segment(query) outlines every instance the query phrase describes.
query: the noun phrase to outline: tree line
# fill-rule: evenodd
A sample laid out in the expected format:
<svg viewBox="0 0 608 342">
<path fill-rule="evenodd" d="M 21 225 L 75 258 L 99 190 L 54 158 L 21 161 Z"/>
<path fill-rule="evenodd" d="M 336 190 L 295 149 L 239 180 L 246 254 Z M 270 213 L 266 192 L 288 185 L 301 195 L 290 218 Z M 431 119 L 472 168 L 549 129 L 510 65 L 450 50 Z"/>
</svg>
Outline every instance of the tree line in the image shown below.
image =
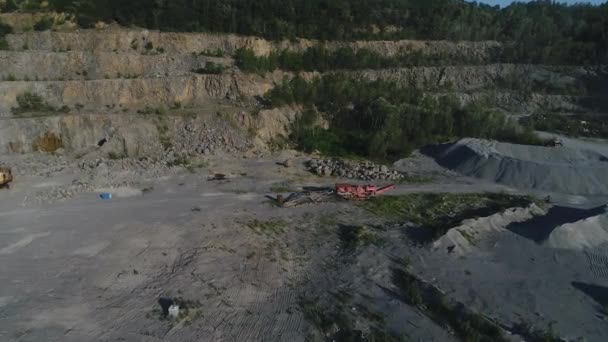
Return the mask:
<svg viewBox="0 0 608 342">
<path fill-rule="evenodd" d="M 302 71 L 317 71 L 322 72 L 340 69 L 354 70 L 361 69 L 378 69 L 423 66 L 469 65 L 476 65 L 486 63 L 500 62 L 500 52 L 496 51 L 494 55 L 484 59 L 472 56 L 436 53 L 426 53 L 420 50 L 402 51 L 395 55 L 388 56 L 367 48 L 355 49 L 348 47 L 341 47 L 335 50 L 327 49 L 323 44 L 319 44 L 302 51 L 278 50 L 272 51 L 268 56 L 257 56 L 253 50 L 245 48 L 237 50 L 234 57 L 236 65 L 243 71 L 260 73 L 280 70 L 297 72 Z"/>
<path fill-rule="evenodd" d="M 509 54 L 524 62 L 555 64 L 594 64 L 606 62 L 608 47 L 608 3 L 597 6 L 586 4 L 565 5 L 548 0 L 540 0 L 527 3 L 514 3 L 505 8 L 458 0 L 276 0 L 48 0 L 5 0 L 3 11 L 32 10 L 38 7 L 72 13 L 82 27 L 91 27 L 98 21 L 115 21 L 126 26 L 132 25 L 167 31 L 191 31 L 222 32 L 261 36 L 270 39 L 312 38 L 326 40 L 382 39 L 478 40 L 496 40 L 508 43 Z"/>
<path fill-rule="evenodd" d="M 604 115 L 584 114 L 563 115 L 543 112 L 539 112 L 523 118 L 519 120 L 523 125 L 532 129 L 542 131 L 557 133 L 574 137 L 583 137 L 608 139 L 608 119 Z"/>
<path fill-rule="evenodd" d="M 543 141 L 535 136 L 530 129 L 524 128 L 503 114 L 491 109 L 489 105 L 479 102 L 463 105 L 456 97 L 448 95 L 440 96 L 425 95 L 420 89 L 400 86 L 393 82 L 381 80 L 371 81 L 341 74 L 327 74 L 310 80 L 297 76 L 278 85 L 266 95 L 266 99 L 271 106 L 280 106 L 292 104 L 301 104 L 306 108 L 292 127 L 292 140 L 301 148 L 308 151 L 316 150 L 333 155 L 357 155 L 380 159 L 395 159 L 407 155 L 414 149 L 427 145 L 464 137 L 474 137 L 526 144 L 543 144 Z M 321 117 L 329 122 L 329 130 L 319 128 L 317 124 Z"/>
</svg>

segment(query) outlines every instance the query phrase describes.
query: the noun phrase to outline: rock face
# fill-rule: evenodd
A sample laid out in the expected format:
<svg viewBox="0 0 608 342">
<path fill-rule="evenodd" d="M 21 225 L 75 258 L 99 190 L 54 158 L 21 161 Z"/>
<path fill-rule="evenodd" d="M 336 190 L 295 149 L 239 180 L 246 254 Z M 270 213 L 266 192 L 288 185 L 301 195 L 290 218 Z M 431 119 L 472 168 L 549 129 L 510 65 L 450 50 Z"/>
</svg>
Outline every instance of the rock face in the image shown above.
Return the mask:
<svg viewBox="0 0 608 342">
<path fill-rule="evenodd" d="M 336 159 L 314 159 L 307 162 L 306 165 L 310 171 L 320 176 L 330 176 L 353 179 L 358 179 L 370 181 L 373 180 L 399 181 L 405 177 L 401 172 L 390 170 L 386 165 L 380 165 L 367 161 L 358 162 L 352 161 L 347 161 Z"/>
<path fill-rule="evenodd" d="M 92 30 L 81 30 L 74 32 L 28 32 L 7 35 L 7 41 L 11 50 L 22 50 L 24 46 L 38 50 L 47 51 L 67 51 L 74 50 L 87 51 L 130 52 L 136 51 L 145 52 L 148 42 L 154 49 L 158 48 L 167 51 L 179 51 L 186 53 L 221 50 L 228 55 L 234 54 L 240 48 L 250 48 L 258 55 L 266 55 L 275 50 L 288 49 L 294 51 L 302 51 L 321 42 L 305 39 L 277 41 L 269 41 L 262 38 L 229 34 L 201 33 L 183 33 L 161 32 L 148 30 L 122 29 L 110 28 L 102 31 Z M 440 54 L 452 58 L 485 62 L 501 47 L 500 43 L 494 41 L 478 42 L 463 42 L 402 40 L 400 41 L 362 41 L 348 42 L 332 41 L 323 43 L 327 49 L 334 50 L 347 46 L 356 50 L 365 48 L 390 56 L 399 54 L 405 51 L 420 51 L 431 54 Z"/>
<path fill-rule="evenodd" d="M 464 65 L 433 67 L 416 67 L 385 70 L 369 70 L 359 73 L 364 77 L 371 80 L 389 80 L 405 86 L 415 86 L 422 89 L 447 89 L 459 91 L 466 91 L 497 88 L 521 87 L 527 83 L 550 86 L 565 91 L 569 88 L 577 88 L 581 84 L 575 76 L 587 75 L 593 71 L 577 67 L 562 67 L 558 72 L 549 67 L 538 65 L 506 64 L 487 64 L 485 65 Z M 516 79 L 518 84 L 513 84 Z"/>
<path fill-rule="evenodd" d="M 12 76 L 17 80 L 42 81 L 77 80 L 111 79 L 118 78 L 130 79 L 137 78 L 158 78 L 158 77 L 191 75 L 192 71 L 204 67 L 207 62 L 212 62 L 229 67 L 233 65 L 232 59 L 226 58 L 217 58 L 177 52 L 167 52 L 148 55 L 133 51 L 120 54 L 113 52 L 69 51 L 64 52 L 36 51 L 0 51 L 0 77 L 4 79 Z"/>
<path fill-rule="evenodd" d="M 446 90 L 453 91 L 463 104 L 482 99 L 492 100 L 504 111 L 522 114 L 541 109 L 563 112 L 581 111 L 581 96 L 550 95 L 542 93 L 522 93 L 512 89 L 523 80 L 543 85 L 552 84 L 545 88 L 565 90 L 559 94 L 569 94 L 568 89 L 576 89 L 582 79 L 592 76 L 593 71 L 575 67 L 553 67 L 489 63 L 501 45 L 497 42 L 389 41 L 320 42 L 311 40 L 269 41 L 261 38 L 223 34 L 162 32 L 111 26 L 92 30 L 79 30 L 68 25 L 55 31 L 33 32 L 30 26 L 40 19 L 39 15 L 17 14 L 0 14 L 0 19 L 14 27 L 16 33 L 5 36 L 9 48 L 0 52 L 0 153 L 23 153 L 62 150 L 69 153 L 93 146 L 106 137 L 108 144 L 104 149 L 120 155 L 139 156 L 166 150 L 169 146 L 178 153 L 209 154 L 242 151 L 248 148 L 265 149 L 281 145 L 290 134 L 291 126 L 303 108 L 297 106 L 268 109 L 260 98 L 277 84 L 294 77 L 294 73 L 277 71 L 263 75 L 242 72 L 234 65 L 233 54 L 240 48 L 250 48 L 258 55 L 266 55 L 275 50 L 301 51 L 323 43 L 329 51 L 344 47 L 372 50 L 387 56 L 414 51 L 464 61 L 469 65 L 350 71 L 350 73 L 370 80 L 383 79 L 424 89 L 432 96 L 444 95 Z M 397 179 L 391 172 L 368 165 L 340 166 L 327 162 L 319 168 L 320 173 L 360 179 Z M 15 116 L 12 109 L 20 106 L 17 97 L 32 94 L 44 102 L 43 108 Z M 221 64 L 226 68 L 219 74 L 202 74 L 207 62 Z M 305 72 L 300 75 L 308 79 L 320 73 Z M 319 122 L 319 126 L 326 128 L 328 123 Z"/>
<path fill-rule="evenodd" d="M 0 122 L 0 153 L 28 153 L 40 150 L 47 152 L 55 152 L 55 150 L 41 149 L 39 143 L 49 141 L 49 137 L 53 137 L 53 144 L 44 144 L 60 147 L 67 152 L 77 152 L 98 148 L 107 153 L 122 157 L 158 156 L 173 152 L 180 154 L 210 154 L 244 152 L 251 148 L 253 141 L 246 131 L 246 127 L 239 127 L 233 120 L 220 117 L 213 112 L 192 117 L 159 115 L 122 115 L 118 114 L 106 115 L 87 114 L 15 119 L 5 119 Z"/>
<path fill-rule="evenodd" d="M 201 106 L 213 100 L 236 99 L 243 96 L 251 96 L 262 95 L 272 88 L 272 85 L 255 77 L 250 77 L 240 74 L 234 75 L 224 74 L 222 75 L 194 75 L 179 77 L 151 78 L 143 79 L 117 79 L 86 81 L 72 81 L 32 82 L 23 81 L 13 82 L 0 82 L 0 112 L 5 116 L 10 116 L 11 108 L 17 106 L 17 96 L 27 92 L 34 93 L 40 96 L 51 105 L 58 107 L 65 106 L 87 110 L 96 110 L 119 111 L 125 108 L 131 109 L 149 106 L 169 106 L 174 103 L 191 106 Z"/>
</svg>

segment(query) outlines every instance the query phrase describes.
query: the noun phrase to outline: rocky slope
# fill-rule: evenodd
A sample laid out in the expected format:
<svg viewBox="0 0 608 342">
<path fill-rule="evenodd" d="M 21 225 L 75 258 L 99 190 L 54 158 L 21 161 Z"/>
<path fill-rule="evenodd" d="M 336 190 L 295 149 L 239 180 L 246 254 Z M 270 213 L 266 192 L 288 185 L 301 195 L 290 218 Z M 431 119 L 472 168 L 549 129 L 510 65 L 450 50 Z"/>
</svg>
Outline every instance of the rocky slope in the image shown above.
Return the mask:
<svg viewBox="0 0 608 342">
<path fill-rule="evenodd" d="M 289 126 L 297 116 L 298 108 L 264 110 L 258 98 L 293 74 L 280 71 L 262 75 L 241 72 L 234 64 L 232 56 L 240 47 L 251 48 L 257 55 L 266 55 L 274 50 L 287 49 L 301 51 L 320 42 L 304 40 L 274 42 L 255 37 L 198 33 L 165 33 L 136 29 L 122 29 L 113 26 L 97 30 L 77 30 L 66 23 L 56 31 L 34 32 L 28 30 L 37 17 L 25 15 L 2 15 L 0 19 L 14 26 L 16 33 L 7 35 L 8 51 L 0 51 L 0 149 L 4 153 L 26 153 L 40 149 L 38 141 L 71 152 L 97 144 L 105 135 L 107 127 L 118 127 L 111 136 L 118 141 L 110 144 L 119 155 L 141 155 L 178 140 L 183 132 L 169 127 L 190 125 L 194 131 L 212 129 L 200 123 L 213 121 L 214 125 L 223 122 L 222 127 L 232 127 L 229 141 L 249 141 L 223 149 L 208 148 L 192 141 L 182 146 L 189 153 L 219 150 L 242 150 L 244 145 L 264 149 L 267 144 L 289 134 Z M 586 111 L 583 103 L 595 103 L 586 96 L 586 81 L 598 78 L 597 69 L 589 68 L 502 64 L 489 64 L 500 45 L 494 42 L 396 41 L 372 41 L 368 42 L 324 42 L 328 50 L 348 46 L 356 49 L 367 48 L 389 56 L 408 51 L 419 51 L 425 54 L 440 54 L 456 61 L 470 61 L 469 65 L 354 71 L 350 72 L 368 79 L 384 79 L 425 89 L 431 94 L 453 93 L 464 103 L 481 99 L 488 100 L 508 113 L 527 114 L 540 110 L 570 113 Z M 19 112 L 17 97 L 34 93 L 44 105 L 44 110 Z M 198 74 L 194 71 L 203 68 L 207 62 L 222 64 L 227 68 L 220 74 Z M 313 77 L 319 73 L 303 73 L 304 77 Z M 223 57 L 209 57 L 220 51 Z M 211 145 L 221 145 L 224 141 L 218 140 Z"/>
<path fill-rule="evenodd" d="M 116 52 L 149 51 L 145 46 L 151 44 L 152 49 L 162 49 L 166 51 L 177 51 L 185 53 L 222 50 L 227 56 L 233 54 L 240 48 L 252 49 L 257 55 L 267 55 L 273 51 L 286 49 L 294 51 L 302 51 L 312 46 L 319 45 L 319 41 L 300 39 L 292 41 L 269 41 L 263 38 L 225 34 L 197 33 L 172 33 L 144 30 L 118 28 L 114 27 L 103 30 L 86 30 L 70 32 L 25 32 L 7 35 L 7 40 L 11 50 L 24 50 L 24 48 L 43 51 L 67 51 L 71 50 Z M 487 61 L 500 46 L 499 42 L 463 42 L 457 43 L 445 41 L 424 41 L 402 40 L 400 41 L 366 41 L 344 42 L 326 42 L 322 43 L 331 51 L 346 46 L 356 49 L 366 48 L 388 56 L 396 55 L 405 51 L 419 51 L 430 54 L 441 54 L 449 57 L 480 61 Z"/>
<path fill-rule="evenodd" d="M 0 51 L 0 78 L 5 79 L 12 77 L 17 80 L 43 81 L 60 80 L 87 80 L 121 78 L 140 78 L 190 75 L 194 70 L 204 67 L 207 62 L 212 62 L 228 66 L 232 66 L 232 60 L 225 58 L 217 58 L 181 53 L 147 55 L 136 52 L 127 52 L 123 53 L 111 52 L 72 51 L 58 52 L 27 50 L 29 51 Z"/>
<path fill-rule="evenodd" d="M 44 82 L 28 81 L 0 82 L 0 111 L 5 116 L 10 116 L 11 108 L 17 106 L 17 96 L 26 93 L 34 93 L 40 96 L 51 105 L 56 107 L 67 106 L 71 108 L 83 108 L 91 110 L 108 110 L 128 108 L 130 109 L 164 105 L 169 106 L 179 103 L 183 105 L 195 105 L 200 106 L 214 99 L 223 99 L 236 100 L 240 97 L 262 95 L 273 87 L 267 82 L 256 77 L 246 76 L 241 74 L 201 75 L 192 74 L 187 76 L 175 77 L 97 80 L 52 81 Z"/>
</svg>

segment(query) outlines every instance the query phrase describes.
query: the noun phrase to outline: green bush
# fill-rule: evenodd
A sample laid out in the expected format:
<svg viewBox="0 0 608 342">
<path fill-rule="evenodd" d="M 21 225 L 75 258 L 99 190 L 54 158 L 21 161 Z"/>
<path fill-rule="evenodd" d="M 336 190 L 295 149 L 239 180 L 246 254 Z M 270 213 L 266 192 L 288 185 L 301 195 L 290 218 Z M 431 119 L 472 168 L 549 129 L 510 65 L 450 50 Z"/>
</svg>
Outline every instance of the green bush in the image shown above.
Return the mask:
<svg viewBox="0 0 608 342">
<path fill-rule="evenodd" d="M 220 74 L 224 72 L 225 68 L 222 64 L 217 63 L 209 61 L 208 63 L 207 61 L 204 68 L 199 68 L 193 71 L 200 74 Z"/>
<path fill-rule="evenodd" d="M 69 112 L 69 107 L 65 106 L 60 108 L 56 108 L 48 104 L 40 95 L 30 92 L 26 92 L 21 94 L 17 95 L 16 99 L 17 101 L 18 107 L 13 107 L 11 112 L 15 115 L 26 113 L 45 112 Z"/>
<path fill-rule="evenodd" d="M 167 31 L 223 32 L 259 36 L 271 39 L 291 39 L 297 37 L 325 40 L 406 39 L 467 41 L 497 40 L 506 43 L 505 51 L 496 51 L 496 57 L 523 63 L 568 64 L 606 64 L 608 45 L 605 38 L 605 25 L 608 15 L 605 4 L 594 6 L 587 4 L 566 5 L 550 1 L 515 2 L 504 8 L 460 0 L 415 1 L 392 0 L 359 1 L 301 0 L 287 1 L 265 0 L 181 0 L 164 1 L 150 0 L 126 1 L 92 0 L 49 0 L 49 8 L 74 14 L 77 22 L 85 27 L 92 27 L 96 21 L 115 21 L 124 26 L 136 26 Z"/>
<path fill-rule="evenodd" d="M 600 115 L 588 115 L 582 114 L 568 115 L 564 115 L 540 112 L 524 118 L 520 120 L 522 124 L 530 129 L 549 132 L 562 134 L 575 137 L 586 137 L 608 139 L 608 119 Z"/>
<path fill-rule="evenodd" d="M 19 8 L 15 0 L 6 0 L 0 9 L 0 12 L 7 13 L 13 12 L 19 9 Z"/>
<path fill-rule="evenodd" d="M 147 106 L 143 109 L 137 110 L 138 115 L 139 114 L 146 115 L 153 115 L 151 114 L 158 115 L 165 115 L 167 114 L 167 110 L 165 107 L 161 106 L 155 107 Z"/>
<path fill-rule="evenodd" d="M 392 56 L 387 56 L 378 52 L 363 48 L 355 51 L 352 47 L 343 47 L 333 51 L 327 50 L 324 45 L 320 44 L 309 48 L 301 52 L 285 50 L 272 52 L 267 56 L 256 56 L 252 49 L 239 49 L 235 55 L 236 65 L 244 72 L 269 72 L 279 69 L 289 71 L 318 71 L 323 72 L 338 69 L 374 69 L 421 66 L 463 65 L 485 62 L 463 55 L 444 55 L 440 53 L 423 53 L 419 50 L 403 52 Z M 490 58 L 486 62 L 498 61 Z"/>
<path fill-rule="evenodd" d="M 42 97 L 36 94 L 27 92 L 29 93 L 24 93 L 17 96 L 17 102 L 20 108 L 34 111 L 37 110 L 41 110 L 45 108 L 45 102 Z"/>
<path fill-rule="evenodd" d="M 310 109 L 303 112 L 302 116 L 293 123 L 291 139 L 301 148 L 308 151 L 316 150 L 333 155 L 357 155 L 379 160 L 392 160 L 408 155 L 412 150 L 428 144 L 439 143 L 463 137 L 473 137 L 498 140 L 526 144 L 543 144 L 543 140 L 537 138 L 529 128 L 522 127 L 501 113 L 490 109 L 489 105 L 481 102 L 473 103 L 464 106 L 453 96 L 429 96 L 414 88 L 400 86 L 393 82 L 380 80 L 371 81 L 341 74 L 329 74 L 308 81 L 297 76 L 278 85 L 266 95 L 266 100 L 273 106 L 299 104 Z M 313 118 L 316 112 L 324 113 L 325 120 L 329 122 L 329 129 L 325 131 L 314 126 L 317 119 Z"/>
<path fill-rule="evenodd" d="M 13 33 L 13 31 L 12 27 L 0 21 L 0 37 L 4 37 L 7 34 Z"/>
<path fill-rule="evenodd" d="M 533 197 L 527 196 L 518 196 L 506 194 L 459 194 L 439 193 L 437 194 L 415 194 L 396 196 L 387 196 L 377 197 L 363 203 L 364 207 L 372 213 L 378 216 L 391 221 L 396 220 L 401 222 L 405 221 L 414 223 L 424 228 L 427 234 L 419 237 L 420 242 L 429 242 L 442 236 L 450 229 L 460 224 L 462 220 L 474 217 L 485 217 L 515 207 L 526 207 L 539 201 Z"/>
<path fill-rule="evenodd" d="M 247 72 L 251 72 L 262 73 L 275 70 L 278 66 L 276 55 L 272 54 L 268 57 L 260 57 L 256 56 L 254 52 L 250 49 L 240 48 L 236 53 L 234 57 L 236 66 L 243 71 Z"/>
<path fill-rule="evenodd" d="M 9 49 L 9 45 L 5 37 L 8 34 L 12 33 L 13 31 L 12 27 L 8 25 L 3 23 L 0 20 L 0 50 L 7 50 Z"/>
<path fill-rule="evenodd" d="M 44 31 L 48 30 L 52 28 L 54 23 L 53 19 L 50 17 L 45 15 L 37 22 L 33 25 L 34 30 L 39 31 Z"/>
</svg>

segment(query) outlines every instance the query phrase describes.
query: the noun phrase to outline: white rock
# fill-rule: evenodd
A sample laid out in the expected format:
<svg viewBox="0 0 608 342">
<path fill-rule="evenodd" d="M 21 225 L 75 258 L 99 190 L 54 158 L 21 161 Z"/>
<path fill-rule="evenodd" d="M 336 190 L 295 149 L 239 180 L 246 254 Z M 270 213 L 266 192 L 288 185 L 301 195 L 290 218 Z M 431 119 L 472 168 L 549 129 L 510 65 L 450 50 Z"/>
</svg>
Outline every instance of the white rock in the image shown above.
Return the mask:
<svg viewBox="0 0 608 342">
<path fill-rule="evenodd" d="M 180 308 L 179 306 L 174 304 L 175 305 L 171 305 L 168 310 L 169 316 L 173 318 L 177 318 L 179 316 Z"/>
</svg>

